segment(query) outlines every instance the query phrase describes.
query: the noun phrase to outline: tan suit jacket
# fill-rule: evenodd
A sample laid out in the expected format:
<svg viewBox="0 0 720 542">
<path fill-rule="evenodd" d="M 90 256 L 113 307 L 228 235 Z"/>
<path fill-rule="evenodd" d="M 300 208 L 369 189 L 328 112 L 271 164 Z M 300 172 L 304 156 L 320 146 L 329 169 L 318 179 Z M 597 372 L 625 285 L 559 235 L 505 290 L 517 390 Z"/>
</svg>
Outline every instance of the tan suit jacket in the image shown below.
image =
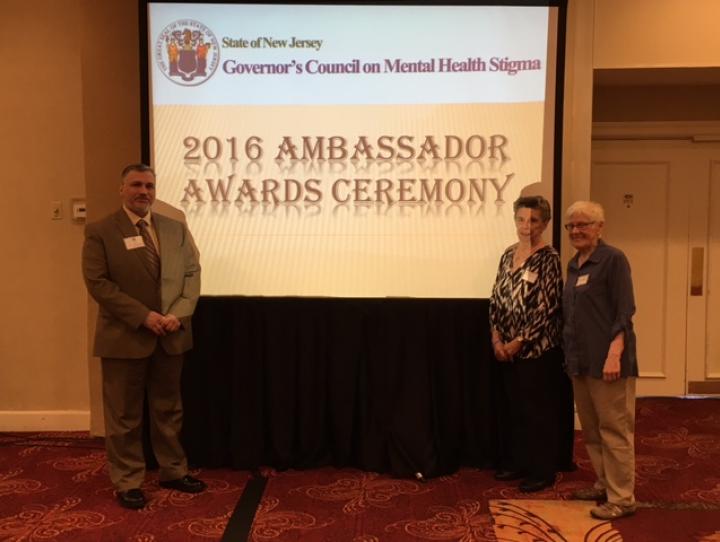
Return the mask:
<svg viewBox="0 0 720 542">
<path fill-rule="evenodd" d="M 95 336 L 94 353 L 98 357 L 136 359 L 151 356 L 159 340 L 167 354 L 181 354 L 192 347 L 191 317 L 200 293 L 200 267 L 196 248 L 186 224 L 152 212 L 153 225 L 158 239 L 161 264 L 160 287 L 146 266 L 141 248 L 127 249 L 124 239 L 138 236 L 138 232 L 124 210 L 120 209 L 103 220 L 86 225 L 82 259 L 83 274 L 89 293 L 100 304 Z M 181 329 L 160 338 L 142 325 L 150 310 L 165 314 L 173 314 L 181 321 Z"/>
</svg>

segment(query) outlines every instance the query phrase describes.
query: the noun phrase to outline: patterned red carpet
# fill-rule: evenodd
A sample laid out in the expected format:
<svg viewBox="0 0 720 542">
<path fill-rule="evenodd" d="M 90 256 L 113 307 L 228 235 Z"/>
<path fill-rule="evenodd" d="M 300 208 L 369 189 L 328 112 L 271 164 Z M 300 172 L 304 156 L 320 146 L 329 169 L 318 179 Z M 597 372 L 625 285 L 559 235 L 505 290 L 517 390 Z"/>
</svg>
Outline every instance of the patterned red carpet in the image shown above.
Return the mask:
<svg viewBox="0 0 720 542">
<path fill-rule="evenodd" d="M 636 433 L 638 514 L 610 524 L 591 520 L 587 514 L 587 504 L 565 500 L 572 491 L 592 481 L 591 469 L 578 432 L 576 450 L 577 472 L 560 474 L 554 487 L 531 495 L 520 494 L 512 484 L 494 482 L 491 471 L 464 468 L 452 475 L 421 483 L 358 470 L 326 468 L 308 471 L 263 472 L 269 479 L 252 527 L 251 540 L 259 542 L 302 541 L 314 542 L 477 541 L 587 541 L 670 542 L 679 541 L 720 542 L 720 400 L 639 399 Z M 150 473 L 145 488 L 150 504 L 143 511 L 127 511 L 116 505 L 106 472 L 102 442 L 79 433 L 0 434 L 0 541 L 123 541 L 132 542 L 220 540 L 249 478 L 248 472 L 215 469 L 195 472 L 209 484 L 209 490 L 196 496 L 159 488 L 156 474 Z"/>
</svg>

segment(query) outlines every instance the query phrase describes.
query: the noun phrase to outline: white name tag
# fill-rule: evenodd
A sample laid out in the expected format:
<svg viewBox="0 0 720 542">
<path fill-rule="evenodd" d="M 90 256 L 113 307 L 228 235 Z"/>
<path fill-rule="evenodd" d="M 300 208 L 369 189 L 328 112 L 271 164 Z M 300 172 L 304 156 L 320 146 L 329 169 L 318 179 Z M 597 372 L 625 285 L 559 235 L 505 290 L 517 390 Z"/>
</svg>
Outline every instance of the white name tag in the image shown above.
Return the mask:
<svg viewBox="0 0 720 542">
<path fill-rule="evenodd" d="M 582 286 L 587 284 L 589 280 L 589 274 L 585 274 L 585 275 L 578 276 L 576 283 L 576 287 Z"/>
<path fill-rule="evenodd" d="M 125 237 L 124 242 L 127 250 L 132 250 L 144 247 L 145 245 L 142 237 L 138 235 L 139 236 Z"/>
<path fill-rule="evenodd" d="M 530 270 L 525 270 L 525 271 L 522 276 L 522 280 L 523 280 L 530 283 L 535 283 L 538 277 L 537 273 Z"/>
</svg>

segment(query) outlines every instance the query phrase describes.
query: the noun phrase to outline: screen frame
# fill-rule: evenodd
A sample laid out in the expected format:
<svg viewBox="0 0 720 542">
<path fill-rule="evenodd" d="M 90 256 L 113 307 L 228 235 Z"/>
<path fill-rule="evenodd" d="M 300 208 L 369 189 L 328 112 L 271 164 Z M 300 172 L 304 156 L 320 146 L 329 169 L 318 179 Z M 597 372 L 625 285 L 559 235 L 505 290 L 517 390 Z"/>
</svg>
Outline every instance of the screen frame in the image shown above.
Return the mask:
<svg viewBox="0 0 720 542">
<path fill-rule="evenodd" d="M 553 188 L 551 229 L 552 245 L 559 253 L 561 249 L 562 227 L 562 172 L 564 105 L 565 59 L 567 23 L 567 8 L 568 0 L 495 0 L 493 1 L 479 1 L 423 4 L 415 1 L 375 2 L 362 3 L 369 6 L 425 6 L 434 5 L 446 7 L 453 6 L 496 6 L 549 7 L 558 9 L 556 38 L 553 146 L 552 155 Z M 139 44 L 140 88 L 141 158 L 142 162 L 150 165 L 152 153 L 151 149 L 150 80 L 148 21 L 148 4 L 176 3 L 187 4 L 260 4 L 277 5 L 277 2 L 249 2 L 226 0 L 138 0 Z M 310 5 L 357 5 L 357 2 L 316 2 L 308 1 L 301 4 Z"/>
</svg>

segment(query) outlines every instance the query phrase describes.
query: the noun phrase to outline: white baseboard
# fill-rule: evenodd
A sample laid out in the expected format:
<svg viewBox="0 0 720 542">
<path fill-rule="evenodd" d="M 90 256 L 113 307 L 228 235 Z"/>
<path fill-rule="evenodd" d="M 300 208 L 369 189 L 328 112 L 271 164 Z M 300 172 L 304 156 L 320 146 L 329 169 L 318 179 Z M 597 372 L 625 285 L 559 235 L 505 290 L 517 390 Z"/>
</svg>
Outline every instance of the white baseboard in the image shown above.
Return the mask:
<svg viewBox="0 0 720 542">
<path fill-rule="evenodd" d="M 0 431 L 88 431 L 90 427 L 90 412 L 83 410 L 64 410 L 62 411 L 0 411 Z"/>
</svg>

